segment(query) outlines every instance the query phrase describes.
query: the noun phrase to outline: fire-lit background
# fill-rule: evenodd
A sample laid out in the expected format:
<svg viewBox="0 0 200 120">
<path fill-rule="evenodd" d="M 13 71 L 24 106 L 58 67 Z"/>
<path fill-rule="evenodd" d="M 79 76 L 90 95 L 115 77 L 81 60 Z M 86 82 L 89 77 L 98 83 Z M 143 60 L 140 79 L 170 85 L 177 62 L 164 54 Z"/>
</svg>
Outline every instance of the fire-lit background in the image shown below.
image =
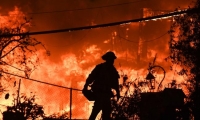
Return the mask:
<svg viewBox="0 0 200 120">
<path fill-rule="evenodd" d="M 138 78 L 142 79 L 146 76 L 149 63 L 153 61 L 155 54 L 157 54 L 156 64 L 162 66 L 166 72 L 166 76 L 163 84 L 166 85 L 170 80 L 175 79 L 180 83 L 185 79 L 177 75 L 176 75 L 174 71 L 170 71 L 170 62 L 166 62 L 164 59 L 168 56 L 169 50 L 168 43 L 169 39 L 168 31 L 173 18 L 169 18 L 155 21 L 137 22 L 133 23 L 108 27 L 104 27 L 93 29 L 83 30 L 50 34 L 34 35 L 37 40 L 41 41 L 50 52 L 50 56 L 46 55 L 43 49 L 38 46 L 38 55 L 40 60 L 39 65 L 35 71 L 31 74 L 31 78 L 42 81 L 58 85 L 75 88 L 81 90 L 86 78 L 95 65 L 102 62 L 101 57 L 105 52 L 111 50 L 115 52 L 118 58 L 115 62 L 115 65 L 120 75 L 127 74 L 130 81 Z M 109 0 L 75 0 L 71 1 L 67 0 L 6 0 L 8 1 L 1 0 L 0 5 L 0 17 L 3 18 L 15 14 L 16 11 L 20 11 L 28 17 L 32 18 L 32 26 L 30 32 L 71 28 L 109 23 L 134 19 L 161 14 L 173 11 L 177 8 L 184 9 L 192 5 L 192 0 L 117 0 L 113 1 Z M 38 97 L 37 102 L 44 106 L 46 115 L 65 111 L 69 111 L 69 89 L 62 88 L 36 82 L 24 79 L 22 79 L 20 93 L 26 93 L 27 95 L 34 94 Z M 73 91 L 72 116 L 74 118 L 86 118 L 89 116 L 92 106 L 93 105 L 83 97 L 80 91 Z M 4 105 L 12 105 L 12 96 L 7 100 L 5 100 L 2 93 L 1 102 L 1 111 L 4 111 Z M 12 86 L 13 82 L 12 80 L 8 85 L 8 91 L 14 94 L 18 88 Z M 15 78 L 18 80 L 21 78 Z"/>
</svg>

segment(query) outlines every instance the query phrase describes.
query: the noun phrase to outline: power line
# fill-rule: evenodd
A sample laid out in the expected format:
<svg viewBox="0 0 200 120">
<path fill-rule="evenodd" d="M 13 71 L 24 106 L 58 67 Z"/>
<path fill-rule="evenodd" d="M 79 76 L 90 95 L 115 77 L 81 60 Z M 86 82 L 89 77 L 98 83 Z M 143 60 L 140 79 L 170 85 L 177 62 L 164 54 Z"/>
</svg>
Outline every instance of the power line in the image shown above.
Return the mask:
<svg viewBox="0 0 200 120">
<path fill-rule="evenodd" d="M 83 90 L 72 88 L 71 88 L 63 86 L 50 83 L 41 81 L 39 80 L 28 78 L 27 78 L 23 76 L 18 75 L 11 73 L 3 71 L 0 72 L 7 74 L 18 77 L 23 78 L 27 80 L 28 80 L 40 83 L 49 85 L 62 88 L 75 90 L 77 91 L 81 91 Z"/>
<path fill-rule="evenodd" d="M 108 23 L 95 25 L 91 26 L 87 26 L 72 28 L 61 29 L 53 30 L 44 31 L 32 32 L 23 33 L 15 34 L 1 34 L 0 37 L 5 37 L 20 36 L 33 35 L 48 34 L 64 32 L 69 32 L 83 30 L 98 28 L 105 27 L 115 26 L 118 25 L 129 24 L 133 22 L 139 22 L 152 20 L 161 19 L 165 19 L 169 17 L 177 16 L 178 15 L 187 13 L 192 12 L 200 12 L 200 11 L 199 11 L 195 9 L 189 9 L 185 10 L 177 11 L 165 14 L 154 16 L 152 16 L 144 18 L 135 19 L 123 21 Z"/>
<path fill-rule="evenodd" d="M 150 42 L 158 39 L 166 35 L 168 32 L 165 33 L 153 39 L 141 41 L 144 42 Z M 119 36 L 119 38 L 121 38 L 129 42 L 138 43 L 140 42 L 133 41 L 129 39 Z"/>
<path fill-rule="evenodd" d="M 167 32 L 163 34 L 162 35 L 150 40 L 146 40 L 143 42 L 149 42 L 159 39 L 169 33 Z"/>
<path fill-rule="evenodd" d="M 116 4 L 107 5 L 95 7 L 86 8 L 82 8 L 67 10 L 59 10 L 51 11 L 37 12 L 31 12 L 26 14 L 46 14 L 51 13 L 66 12 L 71 12 L 85 10 L 98 9 L 102 8 L 113 7 L 117 6 L 130 4 L 135 3 L 146 1 L 148 0 L 144 0 L 140 1 L 142 0 L 138 0 L 136 1 L 128 2 Z M 14 15 L 18 15 L 16 14 L 11 14 Z"/>
<path fill-rule="evenodd" d="M 0 64 L 4 64 L 16 69 L 20 71 L 25 71 L 23 70 L 18 68 L 7 63 L 1 60 L 0 59 Z"/>
<path fill-rule="evenodd" d="M 68 12 L 79 11 L 84 10 L 97 9 L 111 7 L 119 6 L 129 4 L 140 2 L 146 1 L 148 0 L 142 0 L 144 1 L 138 0 L 137 1 L 127 2 L 123 3 L 115 4 L 108 5 L 95 7 L 85 8 L 81 8 L 69 10 L 59 10 L 53 11 L 39 12 L 27 13 L 30 14 L 44 14 L 51 13 L 64 12 Z"/>
</svg>

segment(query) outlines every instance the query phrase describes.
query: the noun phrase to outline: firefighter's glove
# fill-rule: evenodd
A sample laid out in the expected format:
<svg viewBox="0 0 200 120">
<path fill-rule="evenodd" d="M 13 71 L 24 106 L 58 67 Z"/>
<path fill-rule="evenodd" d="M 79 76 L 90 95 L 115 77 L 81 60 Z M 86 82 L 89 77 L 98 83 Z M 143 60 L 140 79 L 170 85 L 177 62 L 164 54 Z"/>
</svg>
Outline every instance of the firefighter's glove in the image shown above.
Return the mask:
<svg viewBox="0 0 200 120">
<path fill-rule="evenodd" d="M 88 86 L 89 85 L 85 84 L 83 90 L 87 90 Z"/>
<path fill-rule="evenodd" d="M 117 94 L 117 102 L 119 100 L 120 96 L 121 95 Z"/>
</svg>

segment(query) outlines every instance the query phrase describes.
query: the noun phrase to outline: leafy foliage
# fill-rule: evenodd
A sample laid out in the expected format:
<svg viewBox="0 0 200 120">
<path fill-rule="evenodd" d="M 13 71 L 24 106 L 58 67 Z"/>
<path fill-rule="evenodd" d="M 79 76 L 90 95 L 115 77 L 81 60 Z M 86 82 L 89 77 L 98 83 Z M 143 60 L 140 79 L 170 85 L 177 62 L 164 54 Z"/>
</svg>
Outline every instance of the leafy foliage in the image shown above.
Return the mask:
<svg viewBox="0 0 200 120">
<path fill-rule="evenodd" d="M 69 112 L 66 112 L 66 111 L 60 114 L 58 113 L 55 113 L 47 117 L 44 117 L 44 120 L 54 120 L 63 119 L 67 120 L 70 119 L 69 116 Z"/>
<path fill-rule="evenodd" d="M 36 118 L 43 117 L 44 115 L 43 106 L 39 105 L 36 102 L 35 104 L 36 97 L 35 95 L 28 97 L 26 95 L 22 95 L 20 98 L 20 100 L 12 106 L 8 106 L 6 111 L 3 113 L 4 117 L 4 120 L 8 120 L 17 119 L 23 120 L 30 119 L 35 120 Z"/>
<path fill-rule="evenodd" d="M 178 72 L 179 75 L 183 75 L 187 76 L 187 80 L 186 80 L 185 84 L 187 87 L 189 92 L 189 96 L 188 103 L 192 113 L 194 115 L 195 119 L 200 119 L 200 116 L 198 115 L 198 111 L 200 111 L 200 102 L 199 104 L 200 98 L 200 53 L 199 55 L 200 47 L 200 0 L 197 0 L 195 6 L 191 9 L 196 9 L 196 12 L 190 12 L 186 14 L 183 14 L 179 16 L 175 16 L 169 32 L 171 37 L 169 44 L 170 48 L 170 54 L 169 58 L 172 62 L 172 63 L 176 65 L 180 65 L 182 69 Z"/>
<path fill-rule="evenodd" d="M 125 92 L 123 96 L 122 95 L 120 99 L 117 103 L 115 99 L 112 99 L 111 101 L 113 110 L 112 113 L 112 119 L 119 120 L 124 120 L 135 119 L 133 120 L 139 119 L 139 104 L 141 99 L 140 97 L 141 89 L 138 87 L 141 86 L 135 83 L 137 82 L 125 82 L 128 78 L 126 75 L 122 78 L 125 80 L 124 83 L 122 84 L 120 84 L 120 92 L 123 93 L 124 88 L 125 90 Z M 132 87 L 133 89 L 134 87 L 133 91 L 129 89 Z"/>
</svg>

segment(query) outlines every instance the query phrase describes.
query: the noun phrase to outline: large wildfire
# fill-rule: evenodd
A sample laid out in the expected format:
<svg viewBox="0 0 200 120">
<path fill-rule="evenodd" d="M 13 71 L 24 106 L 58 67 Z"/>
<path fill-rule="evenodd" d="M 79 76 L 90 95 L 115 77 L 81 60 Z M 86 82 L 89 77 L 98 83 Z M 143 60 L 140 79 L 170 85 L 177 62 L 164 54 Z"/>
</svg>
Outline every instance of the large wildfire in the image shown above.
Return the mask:
<svg viewBox="0 0 200 120">
<path fill-rule="evenodd" d="M 128 81 L 141 80 L 145 79 L 148 72 L 148 66 L 154 59 L 156 55 L 155 65 L 158 65 L 165 69 L 165 78 L 162 84 L 163 88 L 168 87 L 168 83 L 175 79 L 179 85 L 185 78 L 177 75 L 175 71 L 170 70 L 170 62 L 165 60 L 169 52 L 168 42 L 170 38 L 167 32 L 173 19 L 169 17 L 169 19 L 128 24 L 111 27 L 100 28 L 89 30 L 85 30 L 73 32 L 44 35 L 33 36 L 45 44 L 51 55 L 47 56 L 45 51 L 39 47 L 37 53 L 39 60 L 37 68 L 30 74 L 29 78 L 51 84 L 46 84 L 18 77 L 12 76 L 13 78 L 10 82 L 5 83 L 7 92 L 2 93 L 0 100 L 1 104 L 0 109 L 2 111 L 6 110 L 5 106 L 9 106 L 13 105 L 13 101 L 19 89 L 20 94 L 26 94 L 27 96 L 36 95 L 37 97 L 37 103 L 44 106 L 44 110 L 47 115 L 57 114 L 61 114 L 70 110 L 70 89 L 66 88 L 73 88 L 81 90 L 87 77 L 93 68 L 99 63 L 104 62 L 101 57 L 104 53 L 111 50 L 115 52 L 117 57 L 115 62 L 115 66 L 121 76 L 119 82 L 122 83 L 122 77 L 127 74 L 128 78 Z M 81 91 L 73 90 L 72 93 L 72 118 L 87 118 L 89 115 L 92 108 L 92 102 L 87 101 L 82 95 Z M 16 9 L 12 10 L 6 15 L 1 14 L 2 9 L 0 5 L 0 22 L 1 25 L 7 22 L 10 16 L 14 15 L 21 10 L 16 7 Z M 37 26 L 33 26 L 33 29 L 37 30 L 49 28 L 58 24 L 58 27 L 61 26 L 60 23 L 54 21 L 55 19 L 52 20 L 53 25 L 49 27 L 45 24 L 41 24 L 39 20 L 33 18 L 33 22 Z M 143 8 L 141 14 L 138 13 L 138 16 L 142 17 L 158 13 L 159 11 L 148 8 Z M 10 73 L 21 75 L 16 69 L 10 67 Z M 90 20 L 90 25 L 101 23 L 100 20 Z M 10 93 L 11 97 L 5 101 L 4 96 L 6 93 Z M 157 78 L 158 82 L 161 79 L 164 73 L 158 73 Z M 166 9 L 173 10 L 175 5 L 166 7 Z M 184 9 L 187 5 L 186 2 L 181 4 Z M 127 14 L 126 19 L 132 17 L 131 14 Z M 173 67 L 176 70 L 180 69 L 177 65 Z M 69 12 L 69 17 L 75 15 L 71 12 Z M 20 90 L 19 87 L 19 80 L 21 79 Z M 111 21 L 117 18 L 110 18 Z M 106 21 L 102 18 L 101 18 L 102 22 Z M 51 23 L 51 19 L 47 21 Z M 69 23 L 65 23 L 70 27 Z M 34 55 L 31 59 L 35 59 Z M 13 84 L 16 80 L 16 85 Z M 58 86 L 52 86 L 52 84 L 56 85 Z M 115 14 L 113 10 L 113 16 Z M 79 25 L 82 23 L 76 23 Z M 118 21 L 122 19 L 121 17 Z M 45 22 L 41 20 L 42 23 Z M 73 17 L 77 19 L 79 18 Z M 96 18 L 100 19 L 100 17 Z"/>
</svg>

